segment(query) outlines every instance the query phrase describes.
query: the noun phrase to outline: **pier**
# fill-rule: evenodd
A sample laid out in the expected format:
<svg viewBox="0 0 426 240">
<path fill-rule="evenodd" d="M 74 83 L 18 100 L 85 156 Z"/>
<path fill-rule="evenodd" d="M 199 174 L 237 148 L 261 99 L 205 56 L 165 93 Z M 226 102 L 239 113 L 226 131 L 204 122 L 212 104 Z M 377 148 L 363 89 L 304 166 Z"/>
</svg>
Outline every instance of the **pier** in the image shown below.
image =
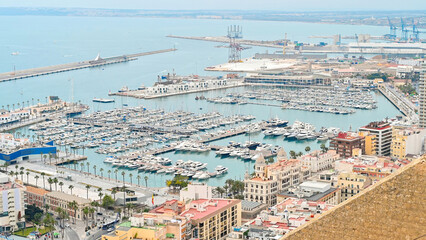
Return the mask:
<svg viewBox="0 0 426 240">
<path fill-rule="evenodd" d="M 112 64 L 120 63 L 135 60 L 139 57 L 144 56 L 175 51 L 178 49 L 172 48 L 173 49 L 168 49 L 146 52 L 110 57 L 106 58 L 102 58 L 98 55 L 94 60 L 89 60 L 64 64 L 42 67 L 29 69 L 3 73 L 0 73 L 0 82 L 8 81 L 39 76 L 81 69 L 95 67 Z"/>
<path fill-rule="evenodd" d="M 379 91 L 402 113 L 406 116 L 414 120 L 418 119 L 418 115 L 415 113 L 418 111 L 418 107 L 416 106 L 412 103 L 395 89 L 389 85 L 387 84 L 380 84 L 378 88 Z"/>
</svg>

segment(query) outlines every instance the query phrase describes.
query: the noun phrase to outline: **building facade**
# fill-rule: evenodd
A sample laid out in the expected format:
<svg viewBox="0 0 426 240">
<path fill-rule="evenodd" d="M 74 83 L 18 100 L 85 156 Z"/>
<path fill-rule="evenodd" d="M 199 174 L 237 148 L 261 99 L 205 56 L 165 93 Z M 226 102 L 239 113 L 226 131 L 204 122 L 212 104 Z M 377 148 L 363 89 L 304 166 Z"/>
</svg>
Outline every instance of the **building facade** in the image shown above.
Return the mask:
<svg viewBox="0 0 426 240">
<path fill-rule="evenodd" d="M 26 192 L 25 190 L 26 196 L 26 204 L 30 205 L 34 205 L 40 208 L 44 208 L 45 204 L 45 196 L 48 192 L 47 190 L 40 188 L 30 186 L 26 186 Z"/>
<path fill-rule="evenodd" d="M 336 150 L 328 150 L 328 151 L 324 153 L 320 150 L 316 150 L 299 158 L 301 161 L 303 166 L 310 169 L 311 172 L 314 173 L 329 169 L 333 167 L 335 161 L 339 159 L 339 154 L 337 154 Z"/>
<path fill-rule="evenodd" d="M 357 194 L 372 184 L 371 178 L 368 177 L 357 173 L 341 173 L 339 176 L 338 181 L 338 185 L 341 190 L 341 202 L 342 202 L 348 199 Z"/>
<path fill-rule="evenodd" d="M 417 128 L 411 127 L 403 127 L 393 126 L 392 131 L 391 153 L 391 157 L 399 159 L 402 159 L 406 157 L 406 155 L 410 154 L 414 155 L 418 155 L 422 154 L 425 150 L 425 145 L 426 129 Z"/>
<path fill-rule="evenodd" d="M 380 121 L 382 122 L 372 122 L 365 126 L 360 128 L 359 131 L 362 132 L 369 132 L 369 134 L 377 136 L 376 137 L 376 149 L 375 151 L 377 156 L 389 156 L 390 154 L 392 138 L 392 128 L 388 122 Z"/>
<path fill-rule="evenodd" d="M 255 172 L 253 177 L 246 174 L 244 182 L 245 186 L 244 194 L 245 200 L 263 203 L 269 206 L 274 206 L 277 202 L 277 192 L 286 191 L 291 187 L 300 184 L 310 176 L 309 168 L 303 166 L 300 160 L 296 159 L 286 159 L 286 154 L 282 149 L 278 155 L 278 161 L 270 165 L 267 165 L 263 156 L 261 156 L 256 160 L 255 167 Z"/>
<path fill-rule="evenodd" d="M 68 194 L 61 192 L 53 191 L 46 194 L 45 195 L 45 204 L 49 206 L 49 208 L 53 213 L 59 207 L 63 209 L 68 211 L 69 216 L 75 218 L 79 220 L 83 220 L 84 218 L 83 209 L 86 207 L 90 207 L 91 200 L 90 202 L 90 200 L 73 195 Z M 69 204 L 74 201 L 77 203 L 77 210 L 75 211 L 74 209 L 70 208 Z M 91 218 L 91 214 L 89 214 L 88 218 Z"/>
<path fill-rule="evenodd" d="M 24 219 L 26 205 L 25 204 L 25 187 L 18 183 L 13 180 L 10 180 L 8 176 L 0 172 L 0 232 L 12 232 L 24 227 L 25 223 L 25 217 Z"/>
<path fill-rule="evenodd" d="M 354 149 L 361 149 L 362 152 L 364 148 L 364 137 L 358 135 L 358 134 L 350 132 L 340 132 L 337 137 L 332 138 L 330 142 L 330 149 L 335 150 L 341 157 L 346 158 L 352 157 Z"/>
<path fill-rule="evenodd" d="M 210 240 L 217 239 L 222 239 L 230 233 L 233 228 L 241 225 L 241 200 L 229 199 L 201 199 L 192 201 L 184 212 L 179 215 L 190 219 L 192 227 L 190 238 Z"/>
</svg>

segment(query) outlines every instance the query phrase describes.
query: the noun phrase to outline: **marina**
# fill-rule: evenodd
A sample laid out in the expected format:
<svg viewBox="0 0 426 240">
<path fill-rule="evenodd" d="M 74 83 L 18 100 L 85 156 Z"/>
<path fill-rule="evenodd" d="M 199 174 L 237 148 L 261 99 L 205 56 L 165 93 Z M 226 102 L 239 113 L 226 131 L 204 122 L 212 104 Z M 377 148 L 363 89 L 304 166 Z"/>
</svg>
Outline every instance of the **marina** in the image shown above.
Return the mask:
<svg viewBox="0 0 426 240">
<path fill-rule="evenodd" d="M 59 55 L 40 59 L 39 64 L 43 66 L 53 65 L 57 62 L 77 62 L 81 59 L 89 59 L 96 55 L 100 48 L 105 55 L 113 56 L 125 52 L 138 52 L 140 45 L 155 49 L 176 44 L 180 51 L 173 52 L 165 58 L 161 55 L 151 55 L 148 61 L 130 61 L 125 64 L 116 64 L 104 69 L 98 67 L 30 78 L 25 81 L 13 81 L 3 82 L 2 95 L 8 101 L 3 101 L 3 105 L 19 102 L 20 99 L 43 98 L 50 95 L 58 95 L 67 101 L 71 101 L 71 82 L 67 79 L 74 78 L 74 101 L 93 104 L 86 116 L 97 116 L 96 112 L 116 111 L 122 109 L 144 106 L 148 110 L 162 109 L 168 113 L 178 111 L 190 112 L 199 115 L 217 111 L 224 117 L 235 115 L 253 115 L 259 123 L 276 117 L 289 122 L 287 126 L 292 126 L 294 122 L 315 123 L 317 133 L 323 128 L 335 127 L 344 130 L 360 127 L 367 122 L 377 120 L 377 116 L 394 116 L 401 113 L 381 95 L 370 91 L 378 107 L 372 110 L 351 108 L 356 113 L 348 114 L 330 114 L 292 109 L 281 109 L 283 102 L 275 100 L 248 99 L 243 97 L 238 99 L 257 104 L 212 104 L 201 98 L 218 98 L 237 93 L 243 94 L 248 91 L 253 91 L 255 87 L 245 86 L 188 93 L 149 99 L 114 96 L 115 102 L 106 104 L 100 103 L 91 103 L 94 97 L 109 99 L 107 92 L 120 90 L 124 85 L 131 89 L 143 89 L 156 84 L 158 75 L 163 76 L 174 69 L 185 76 L 196 75 L 202 76 L 219 73 L 202 71 L 205 67 L 216 65 L 226 62 L 227 49 L 214 48 L 213 43 L 199 41 L 189 45 L 185 39 L 177 39 L 170 42 L 171 38 L 164 38 L 164 31 L 145 32 L 141 31 L 135 32 L 133 37 L 141 40 L 135 43 L 128 38 L 120 37 L 123 29 L 130 26 L 150 25 L 154 20 L 136 17 L 137 25 L 127 22 L 115 21 L 111 26 L 111 32 L 121 32 L 112 36 L 96 32 L 87 32 L 86 38 L 89 42 L 81 43 L 79 48 L 60 48 L 53 43 L 36 42 L 41 51 L 31 51 L 23 49 L 14 49 L 9 52 L 20 52 L 19 56 L 7 56 L 7 61 L 16 62 L 17 66 L 30 69 L 36 66 L 27 64 L 24 57 L 34 57 L 30 54 L 40 55 L 47 51 L 55 51 Z M 159 142 L 170 128 L 158 128 L 155 138 L 143 137 L 143 142 L 129 137 L 127 141 L 117 141 L 121 137 L 113 131 L 123 131 L 121 127 L 108 122 L 88 119 L 83 115 L 81 118 L 71 119 L 77 125 L 99 129 L 99 140 L 77 142 L 73 140 L 93 135 L 77 128 L 68 133 L 70 137 L 58 142 L 59 148 L 87 156 L 88 161 L 81 161 L 104 169 L 104 177 L 108 170 L 114 171 L 117 167 L 103 162 L 108 155 L 119 156 L 145 148 L 160 149 L 170 142 Z M 207 180 L 211 186 L 222 186 L 226 178 L 241 179 L 246 169 L 252 169 L 253 161 L 245 161 L 232 157 L 222 158 L 213 151 L 177 151 L 170 148 L 168 152 L 158 151 L 157 157 L 168 158 L 174 163 L 178 160 L 208 163 L 206 171 L 213 173 L 218 164 L 229 169 L 225 177 L 214 177 Z M 276 136 L 263 134 L 262 129 L 254 126 L 248 132 L 223 138 L 219 137 L 207 142 L 209 146 L 227 147 L 230 141 L 243 144 L 249 141 L 281 146 L 287 151 L 303 152 L 307 144 L 313 149 L 318 149 L 321 143 L 316 140 L 287 140 L 284 135 Z M 209 32 L 185 32 L 185 26 L 193 24 L 193 20 L 177 19 L 177 25 L 172 27 L 165 24 L 167 33 L 178 32 L 189 35 L 223 35 L 224 24 L 220 21 L 212 20 L 205 23 L 197 22 L 199 29 L 209 26 Z M 132 173 L 135 177 L 138 173 L 148 177 L 148 187 L 163 187 L 166 180 L 173 178 L 172 174 L 160 174 L 144 171 L 138 172 L 138 169 L 122 168 L 127 174 Z M 296 23 L 255 22 L 247 21 L 244 24 L 245 29 L 262 29 L 271 25 L 279 28 L 283 26 L 290 31 L 298 32 L 301 26 Z M 315 24 L 304 30 L 310 33 L 301 36 L 301 41 L 307 41 L 309 35 L 332 35 L 329 24 Z M 278 39 L 284 35 L 280 32 L 256 30 L 252 35 L 245 35 L 249 39 Z M 364 28 L 360 26 L 336 26 L 338 31 L 358 32 L 363 31 L 374 33 L 387 32 L 385 28 Z M 50 38 L 58 41 L 68 42 L 66 29 L 54 28 Z M 253 56 L 266 48 L 254 47 L 243 52 L 244 57 Z M 192 135 L 202 136 L 220 131 L 223 127 L 199 131 Z M 97 18 L 87 18 L 87 26 L 97 29 Z M 56 18 L 55 22 L 72 25 L 76 30 L 80 25 L 68 22 L 63 18 Z M 37 132 L 26 127 L 16 130 L 32 136 Z M 153 126 L 134 125 L 135 131 L 140 132 Z M 50 22 L 43 19 L 34 19 L 37 24 L 49 26 Z M 14 67 L 4 63 L 2 72 L 10 71 Z M 18 39 L 17 43 L 31 48 L 30 44 Z M 73 169 L 73 164 L 65 164 L 62 166 Z M 177 141 L 196 140 L 185 137 Z M 105 142 L 100 136 L 105 131 Z M 131 145 L 138 148 L 125 150 Z M 111 39 L 112 45 L 103 39 Z M 152 38 L 159 39 L 154 45 Z M 118 42 L 121 49 L 115 49 Z M 96 153 L 100 148 L 104 153 Z M 230 125 L 226 129 L 237 127 Z M 77 43 L 79 39 L 71 39 Z M 130 182 L 127 175 L 125 181 Z"/>
</svg>

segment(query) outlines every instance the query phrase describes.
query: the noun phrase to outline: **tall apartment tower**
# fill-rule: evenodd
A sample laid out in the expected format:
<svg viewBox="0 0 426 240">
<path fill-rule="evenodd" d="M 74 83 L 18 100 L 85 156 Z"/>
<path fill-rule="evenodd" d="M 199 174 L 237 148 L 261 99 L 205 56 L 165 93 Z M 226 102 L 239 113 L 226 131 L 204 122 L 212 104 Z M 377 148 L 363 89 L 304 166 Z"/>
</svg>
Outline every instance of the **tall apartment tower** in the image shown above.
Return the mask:
<svg viewBox="0 0 426 240">
<path fill-rule="evenodd" d="M 421 71 L 419 85 L 419 106 L 420 104 L 419 113 L 419 126 L 425 128 L 426 128 L 426 62 L 423 62 L 421 66 Z"/>
</svg>

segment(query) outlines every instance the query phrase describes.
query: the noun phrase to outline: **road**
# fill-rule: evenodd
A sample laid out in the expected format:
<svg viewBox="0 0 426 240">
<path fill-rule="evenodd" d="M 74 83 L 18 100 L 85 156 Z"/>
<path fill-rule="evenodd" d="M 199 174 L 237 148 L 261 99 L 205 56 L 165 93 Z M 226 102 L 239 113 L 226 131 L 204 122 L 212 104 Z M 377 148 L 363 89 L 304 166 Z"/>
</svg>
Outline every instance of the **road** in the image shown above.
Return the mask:
<svg viewBox="0 0 426 240">
<path fill-rule="evenodd" d="M 78 235 L 72 228 L 65 228 L 64 240 L 80 240 L 79 236 Z"/>
</svg>

